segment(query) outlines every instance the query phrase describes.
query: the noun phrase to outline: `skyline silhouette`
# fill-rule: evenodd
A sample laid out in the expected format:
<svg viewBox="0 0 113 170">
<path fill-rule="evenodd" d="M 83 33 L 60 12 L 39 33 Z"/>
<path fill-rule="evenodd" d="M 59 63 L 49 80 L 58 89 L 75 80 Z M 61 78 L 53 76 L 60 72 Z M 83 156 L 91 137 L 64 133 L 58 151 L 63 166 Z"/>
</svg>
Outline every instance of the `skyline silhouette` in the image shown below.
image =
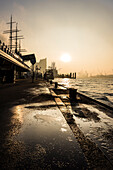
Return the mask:
<svg viewBox="0 0 113 170">
<path fill-rule="evenodd" d="M 22 47 L 26 49 L 28 53 L 35 53 L 38 61 L 43 58 L 48 58 L 48 66 L 53 60 L 56 64 L 57 68 L 61 68 L 60 73 L 79 72 L 82 70 L 87 70 L 88 73 L 94 75 L 99 73 L 97 72 L 104 72 L 107 74 L 112 74 L 113 56 L 113 49 L 112 51 L 113 43 L 113 29 L 112 31 L 113 24 L 112 20 L 113 16 L 113 2 L 110 0 L 107 1 L 103 0 L 92 0 L 94 1 L 86 0 L 87 1 L 81 0 L 59 0 L 61 1 L 55 0 L 32 0 L 34 1 L 27 0 L 21 1 L 13 0 L 7 1 L 1 1 L 0 10 L 0 39 L 7 43 L 8 35 L 2 35 L 3 31 L 8 29 L 8 27 L 5 23 L 9 21 L 11 14 L 12 14 L 14 20 L 18 22 L 23 34 L 25 39 L 22 43 Z M 69 62 L 65 62 L 61 61 L 61 57 L 64 53 L 68 53 L 71 59 Z"/>
</svg>

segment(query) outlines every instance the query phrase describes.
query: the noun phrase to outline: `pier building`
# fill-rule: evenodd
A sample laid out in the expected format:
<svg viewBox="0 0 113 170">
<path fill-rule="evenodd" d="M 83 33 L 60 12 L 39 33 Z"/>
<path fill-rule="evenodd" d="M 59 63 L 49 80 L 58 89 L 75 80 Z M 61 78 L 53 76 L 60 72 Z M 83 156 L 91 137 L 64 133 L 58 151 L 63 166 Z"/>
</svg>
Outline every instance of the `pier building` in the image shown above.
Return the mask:
<svg viewBox="0 0 113 170">
<path fill-rule="evenodd" d="M 5 83 L 3 82 L 9 83 L 13 83 L 17 77 L 20 78 L 22 72 L 26 72 L 31 71 L 30 67 L 26 64 L 24 62 L 25 59 L 30 60 L 33 66 L 36 61 L 35 56 L 34 54 L 30 55 L 30 58 L 29 55 L 23 56 L 18 52 L 16 53 L 12 52 L 12 50 L 8 48 L 5 44 L 1 42 L 1 39 L 0 41 L 0 83 Z"/>
</svg>

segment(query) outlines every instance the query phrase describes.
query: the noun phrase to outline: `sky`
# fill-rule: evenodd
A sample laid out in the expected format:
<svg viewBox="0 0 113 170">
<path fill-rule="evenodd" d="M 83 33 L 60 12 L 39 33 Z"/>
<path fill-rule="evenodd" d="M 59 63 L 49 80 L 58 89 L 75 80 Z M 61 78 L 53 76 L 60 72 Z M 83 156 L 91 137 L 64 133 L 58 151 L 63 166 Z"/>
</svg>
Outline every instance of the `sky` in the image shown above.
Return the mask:
<svg viewBox="0 0 113 170">
<path fill-rule="evenodd" d="M 87 71 L 90 75 L 101 74 L 113 74 L 113 0 L 9 0 L 0 0 L 0 39 L 8 44 L 8 35 L 4 35 L 2 31 L 9 29 L 9 25 L 5 24 L 10 20 L 11 13 L 14 21 L 18 22 L 18 28 L 22 31 L 18 34 L 24 35 L 24 40 L 22 40 L 22 48 L 26 49 L 28 53 L 34 53 L 38 62 L 40 59 L 47 58 L 48 64 L 49 66 L 53 62 L 55 62 L 59 73 L 82 72 Z M 67 62 L 60 60 L 65 53 L 69 55 L 71 60 Z"/>
</svg>

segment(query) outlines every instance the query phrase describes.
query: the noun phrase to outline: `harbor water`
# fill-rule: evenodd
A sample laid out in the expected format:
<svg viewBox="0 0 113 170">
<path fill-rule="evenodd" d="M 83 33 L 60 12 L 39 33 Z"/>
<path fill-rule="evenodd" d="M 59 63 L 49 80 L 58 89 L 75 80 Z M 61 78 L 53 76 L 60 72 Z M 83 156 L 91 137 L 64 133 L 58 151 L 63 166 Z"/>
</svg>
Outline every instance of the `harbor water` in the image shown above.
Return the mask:
<svg viewBox="0 0 113 170">
<path fill-rule="evenodd" d="M 76 88 L 78 92 L 80 92 L 99 101 L 104 103 L 108 105 L 113 107 L 113 78 L 91 78 L 77 79 L 61 78 L 57 78 L 53 81 L 57 81 L 60 84 L 62 84 L 69 88 Z"/>
</svg>

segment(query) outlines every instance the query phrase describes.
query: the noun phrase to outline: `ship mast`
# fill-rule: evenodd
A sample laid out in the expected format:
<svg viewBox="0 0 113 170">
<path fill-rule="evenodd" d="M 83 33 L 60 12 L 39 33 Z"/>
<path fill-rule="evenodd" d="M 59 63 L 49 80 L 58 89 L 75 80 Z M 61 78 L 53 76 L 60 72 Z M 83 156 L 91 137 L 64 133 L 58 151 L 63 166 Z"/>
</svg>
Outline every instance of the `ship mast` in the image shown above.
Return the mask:
<svg viewBox="0 0 113 170">
<path fill-rule="evenodd" d="M 10 34 L 9 39 L 10 41 L 9 46 L 9 47 L 12 51 L 12 48 L 16 48 L 15 49 L 16 54 L 18 50 L 18 40 L 23 39 L 25 38 L 22 36 L 18 36 L 18 32 L 22 31 L 20 30 L 18 30 L 18 23 L 14 22 L 13 23 L 12 16 L 11 14 L 10 22 L 6 23 L 9 24 L 10 24 L 10 29 L 3 32 L 3 34 Z M 23 49 L 22 51 L 19 46 L 19 53 L 20 51 L 24 52 L 27 51 Z M 16 29 L 13 29 L 13 24 L 16 23 Z M 15 45 L 13 45 L 12 41 L 15 40 Z M 16 33 L 14 37 L 13 34 L 13 33 Z"/>
<path fill-rule="evenodd" d="M 9 22 L 6 24 L 10 24 L 10 30 L 7 30 L 2 33 L 5 34 L 10 34 L 9 38 L 10 42 L 9 47 L 12 51 L 13 45 L 12 44 L 12 40 L 13 36 L 12 36 L 15 31 L 16 33 L 16 30 L 13 30 L 12 27 L 14 23 L 15 23 L 17 22 L 13 22 L 12 19 L 12 14 L 11 17 L 10 22 Z"/>
</svg>

